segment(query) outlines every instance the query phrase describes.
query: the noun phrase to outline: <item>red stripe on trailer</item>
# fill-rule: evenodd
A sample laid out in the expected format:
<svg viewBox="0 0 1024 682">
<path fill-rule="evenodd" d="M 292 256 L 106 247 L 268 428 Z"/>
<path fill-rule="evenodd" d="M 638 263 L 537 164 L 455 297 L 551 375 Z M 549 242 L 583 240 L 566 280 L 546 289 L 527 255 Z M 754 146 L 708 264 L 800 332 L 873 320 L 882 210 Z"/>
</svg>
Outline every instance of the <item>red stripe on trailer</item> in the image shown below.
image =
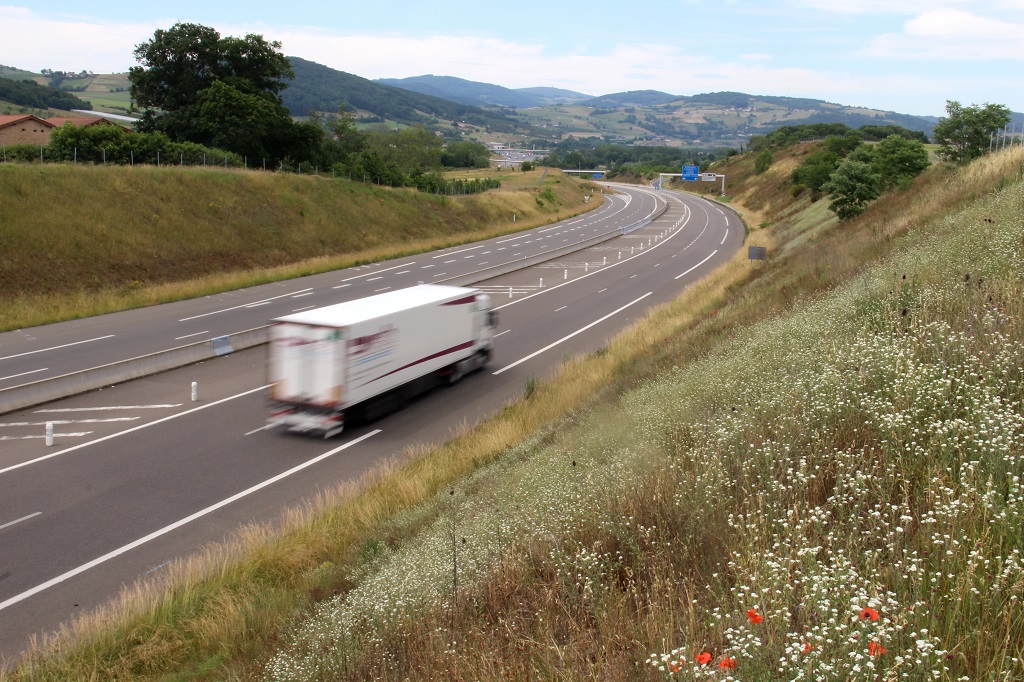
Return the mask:
<svg viewBox="0 0 1024 682">
<path fill-rule="evenodd" d="M 471 340 L 417 360 L 378 377 L 366 383 L 365 385 L 384 378 L 393 374 L 422 363 L 446 355 L 474 346 L 474 341 Z"/>
<path fill-rule="evenodd" d="M 441 304 L 445 306 L 458 305 L 463 305 L 472 303 L 476 302 L 476 296 L 473 295 L 459 299 Z"/>
</svg>

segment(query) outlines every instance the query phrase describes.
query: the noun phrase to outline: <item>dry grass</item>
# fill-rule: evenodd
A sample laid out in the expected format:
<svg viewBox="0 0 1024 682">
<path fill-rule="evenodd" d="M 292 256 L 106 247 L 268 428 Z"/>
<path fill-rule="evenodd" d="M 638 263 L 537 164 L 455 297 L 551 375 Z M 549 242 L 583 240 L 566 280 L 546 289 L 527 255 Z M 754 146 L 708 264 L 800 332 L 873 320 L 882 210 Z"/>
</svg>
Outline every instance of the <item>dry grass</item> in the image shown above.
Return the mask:
<svg viewBox="0 0 1024 682">
<path fill-rule="evenodd" d="M 541 172 L 520 173 L 532 186 L 461 197 L 442 197 L 318 177 L 194 168 L 0 165 L 0 192 L 6 199 L 0 218 L 0 331 L 204 295 L 449 246 L 552 222 L 599 206 L 600 199 L 584 205 L 585 185 L 554 171 L 545 182 L 556 198 L 556 203 L 534 201 Z"/>
<path fill-rule="evenodd" d="M 1018 515 L 1024 514 L 1024 496 L 979 506 L 986 479 L 957 492 L 948 487 L 962 460 L 936 462 L 930 446 L 915 453 L 885 445 L 864 418 L 885 422 L 887 412 L 867 409 L 894 385 L 877 376 L 905 352 L 920 357 L 905 395 L 891 397 L 913 414 L 935 368 L 990 362 L 976 383 L 980 390 L 1001 393 L 1010 409 L 1003 414 L 979 405 L 980 448 L 995 432 L 1006 438 L 1013 470 L 1024 464 L 1020 339 L 1024 317 L 1019 276 L 1021 252 L 1020 185 L 1014 193 L 943 224 L 947 202 L 928 202 L 913 218 L 918 230 L 890 240 L 889 256 L 933 234 L 932 243 L 902 259 L 917 264 L 914 286 L 892 298 L 888 268 L 845 267 L 851 281 L 861 269 L 871 284 L 840 287 L 819 276 L 818 248 L 796 249 L 781 269 L 800 270 L 801 300 L 765 307 L 778 291 L 766 276 L 744 286 L 745 300 L 709 304 L 702 319 L 665 309 L 651 317 L 662 331 L 628 335 L 636 356 L 611 348 L 622 402 L 600 403 L 553 434 L 512 450 L 486 475 L 460 484 L 464 507 L 444 515 L 405 552 L 389 553 L 379 576 L 316 611 L 267 668 L 270 679 L 619 679 L 715 677 L 736 658 L 746 679 L 800 679 L 800 671 L 845 679 L 932 679 L 932 671 L 976 679 L 1022 671 L 1021 594 Z M 426 584 L 408 577 L 409 570 L 432 575 L 433 585 L 445 583 L 443 563 L 456 557 L 463 575 L 459 600 L 443 589 L 418 599 Z M 969 229 L 989 210 L 1012 252 L 988 249 L 997 261 L 984 265 L 978 247 L 990 239 Z M 999 158 L 1002 171 L 967 174 L 956 193 L 1005 177 L 1020 183 L 1020 156 Z M 955 276 L 962 260 L 1009 278 L 959 292 Z M 856 347 L 880 338 L 875 330 L 858 339 L 863 324 L 917 330 L 892 339 L 907 349 Z M 952 563 L 928 557 L 929 522 L 955 540 Z M 931 331 L 949 320 L 960 332 L 974 330 L 961 347 L 932 348 Z M 947 297 L 906 317 L 900 306 L 931 287 Z M 834 248 L 873 221 L 818 236 Z M 1005 590 L 1003 605 L 983 606 L 971 590 Z M 981 558 L 1011 576 L 1005 584 L 977 574 Z M 457 550 L 440 542 L 452 522 L 469 542 Z M 976 320 L 987 316 L 990 324 L 1005 324 L 997 337 L 981 338 Z M 940 590 L 929 590 L 912 576 L 947 575 Z M 368 604 L 383 604 L 366 623 L 353 616 Z M 502 530 L 519 541 L 495 539 L 494 524 L 516 527 Z M 865 606 L 882 612 L 878 624 L 859 613 Z M 710 653 L 709 670 L 693 661 L 702 650 Z M 606 355 L 586 361 L 597 377 Z M 993 537 L 991 513 L 1007 519 Z M 766 621 L 761 629 L 746 616 L 748 608 Z M 805 560 L 787 561 L 824 543 Z M 880 262 L 865 240 L 864 257 Z M 570 365 L 561 378 L 579 382 Z M 895 434 L 909 444 L 916 430 Z M 848 376 L 854 358 L 861 373 Z M 903 535 L 916 522 L 917 536 Z"/>
<path fill-rule="evenodd" d="M 248 528 L 232 547 L 212 548 L 208 556 L 175 567 L 169 592 L 159 585 L 139 590 L 38 651 L 13 679 L 144 679 L 162 674 L 201 679 L 259 679 L 277 644 L 296 661 L 309 652 L 318 663 L 299 676 L 305 679 L 641 679 L 670 673 L 646 662 L 652 650 L 686 662 L 687 676 L 703 676 L 691 664 L 695 647 L 740 657 L 748 667 L 744 679 L 774 679 L 771 656 L 787 655 L 791 602 L 750 595 L 751 586 L 781 579 L 757 569 L 780 537 L 778 510 L 797 509 L 801 519 L 814 517 L 798 500 L 824 501 L 840 479 L 838 464 L 868 472 L 867 461 L 821 460 L 824 471 L 800 490 L 779 466 L 783 435 L 799 439 L 810 455 L 833 447 L 857 453 L 856 414 L 842 410 L 821 422 L 838 426 L 827 435 L 795 423 L 786 410 L 806 403 L 767 381 L 830 356 L 799 344 L 821 336 L 836 344 L 863 328 L 856 314 L 833 322 L 805 304 L 826 298 L 901 246 L 941 230 L 942 215 L 1009 182 L 1019 182 L 1023 157 L 1000 155 L 959 176 L 924 178 L 902 199 L 902 213 L 881 203 L 856 222 L 820 227 L 801 247 L 784 248 L 797 237 L 785 224 L 773 231 L 780 255 L 763 268 L 739 258 L 672 304 L 656 310 L 599 353 L 567 362 L 528 399 L 511 405 L 479 428 L 430 452 L 418 451 L 286 518 L 282 529 Z M 1020 322 L 1019 291 L 1005 283 L 1003 289 L 977 288 L 960 308 L 938 305 L 916 312 L 922 325 L 990 304 L 988 295 Z M 1019 649 L 1019 611 L 984 616 L 984 627 Z M 963 671 L 993 672 L 1009 660 L 988 664 L 992 650 L 972 638 Z M 341 637 L 315 619 L 349 608 L 366 617 Z M 322 626 L 326 638 L 304 650 L 286 626 L 293 614 L 310 608 L 310 620 L 298 622 L 294 636 Z M 768 636 L 745 625 L 744 609 L 753 606 L 766 612 Z M 778 401 L 768 410 L 748 403 L 747 384 Z M 921 265 L 921 286 L 944 275 L 942 267 Z M 443 577 L 454 559 L 462 587 L 456 592 Z M 744 643 L 750 634 L 764 638 L 768 659 Z M 767 322 L 805 309 L 800 325 Z M 960 636 L 955 622 L 944 617 L 941 638 Z M 1020 208 L 994 217 L 1019 227 Z M 944 638 L 938 646 L 961 656 L 961 645 Z M 899 486 L 881 489 L 895 502 L 901 499 Z M 220 620 L 246 625 L 242 632 L 216 625 Z M 392 607 L 415 620 L 384 618 Z M 844 543 L 872 533 L 859 527 Z M 900 302 L 886 304 L 900 323 Z M 421 600 L 403 602 L 402 586 Z M 728 435 L 714 428 L 734 424 Z"/>
</svg>

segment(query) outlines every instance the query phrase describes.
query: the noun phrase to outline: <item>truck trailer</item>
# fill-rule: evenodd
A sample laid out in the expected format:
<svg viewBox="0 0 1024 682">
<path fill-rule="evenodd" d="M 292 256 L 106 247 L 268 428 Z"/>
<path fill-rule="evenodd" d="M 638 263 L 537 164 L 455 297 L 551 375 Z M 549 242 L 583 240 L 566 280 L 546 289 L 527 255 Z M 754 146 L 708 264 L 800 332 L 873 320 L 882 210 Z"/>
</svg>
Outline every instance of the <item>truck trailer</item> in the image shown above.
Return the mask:
<svg viewBox="0 0 1024 682">
<path fill-rule="evenodd" d="M 438 285 L 421 285 L 271 319 L 268 344 L 269 426 L 284 426 L 289 431 L 332 437 L 342 432 L 347 417 L 370 420 L 391 412 L 416 395 L 443 383 L 454 384 L 467 374 L 485 366 L 491 357 L 496 314 L 491 308 L 490 297 L 476 289 Z"/>
</svg>

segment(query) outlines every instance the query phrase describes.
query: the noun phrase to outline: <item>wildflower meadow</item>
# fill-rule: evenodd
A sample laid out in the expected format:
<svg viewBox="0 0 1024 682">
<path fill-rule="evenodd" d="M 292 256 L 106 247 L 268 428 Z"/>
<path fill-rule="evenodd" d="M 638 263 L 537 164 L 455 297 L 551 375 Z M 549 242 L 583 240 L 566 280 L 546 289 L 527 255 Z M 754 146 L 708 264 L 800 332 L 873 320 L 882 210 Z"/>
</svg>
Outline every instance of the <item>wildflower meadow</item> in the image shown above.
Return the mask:
<svg viewBox="0 0 1024 682">
<path fill-rule="evenodd" d="M 781 315 L 733 330 L 700 359 L 669 367 L 620 395 L 576 413 L 394 522 L 421 526 L 414 543 L 376 546 L 352 590 L 326 601 L 296 623 L 261 670 L 266 680 L 412 679 L 1024 680 L 1024 485 L 1024 186 L 1018 179 L 938 222 L 894 242 L 889 256 L 833 290 L 795 302 Z"/>
</svg>

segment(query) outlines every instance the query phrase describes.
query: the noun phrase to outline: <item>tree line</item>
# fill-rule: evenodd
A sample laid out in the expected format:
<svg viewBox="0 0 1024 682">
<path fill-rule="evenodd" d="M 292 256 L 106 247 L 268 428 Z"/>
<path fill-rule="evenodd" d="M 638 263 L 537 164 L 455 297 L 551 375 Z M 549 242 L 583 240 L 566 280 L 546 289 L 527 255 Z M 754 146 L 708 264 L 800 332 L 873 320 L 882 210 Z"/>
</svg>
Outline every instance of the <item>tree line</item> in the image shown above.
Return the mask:
<svg viewBox="0 0 1024 682">
<path fill-rule="evenodd" d="M 710 163 L 718 156 L 737 154 L 737 150 L 711 150 L 685 149 L 663 146 L 639 146 L 596 142 L 588 138 L 571 138 L 554 146 L 544 160 L 547 165 L 564 169 L 587 169 L 602 168 L 608 171 L 606 177 L 612 178 L 621 175 L 632 175 L 648 178 L 655 177 L 659 173 L 679 173 L 682 165 L 697 165 Z"/>
<path fill-rule="evenodd" d="M 0 78 L 0 100 L 6 101 L 19 106 L 40 109 L 47 109 L 51 108 L 68 111 L 73 109 L 92 110 L 92 104 L 74 95 L 51 86 L 42 86 L 32 80 L 16 80 L 5 78 Z"/>
<path fill-rule="evenodd" d="M 243 38 L 223 37 L 214 29 L 196 24 L 176 24 L 169 30 L 158 29 L 151 40 L 138 44 L 133 54 L 140 65 L 130 68 L 132 108 L 143 113 L 134 132 L 118 126 L 63 127 L 54 131 L 42 152 L 37 145 L 7 147 L 8 159 L 63 161 L 121 164 L 148 163 L 206 164 L 323 173 L 372 183 L 412 187 L 444 193 L 465 193 L 492 188 L 498 181 L 449 183 L 439 173 L 445 168 L 489 167 L 489 150 L 478 142 L 458 141 L 448 144 L 420 125 L 386 132 L 360 132 L 352 115 L 344 110 L 331 114 L 312 112 L 306 120 L 294 120 L 280 97 L 293 73 L 288 59 L 280 53 L 281 44 L 250 33 Z"/>
<path fill-rule="evenodd" d="M 930 165 L 929 153 L 924 145 L 928 139 L 898 126 L 863 126 L 856 131 L 839 124 L 812 124 L 803 126 L 787 126 L 751 143 L 751 149 L 761 149 L 755 161 L 755 172 L 764 172 L 771 164 L 771 148 L 791 145 L 809 134 L 827 133 L 820 148 L 807 156 L 790 176 L 796 193 L 807 189 L 815 201 L 825 194 L 831 198 L 830 208 L 842 221 L 858 215 L 873 201 L 888 191 L 906 185 Z M 992 134 L 1009 124 L 1010 114 L 1008 107 L 993 104 L 964 106 L 953 100 L 947 101 L 946 114 L 934 127 L 933 134 L 939 157 L 947 162 L 965 164 L 987 153 Z"/>
</svg>

